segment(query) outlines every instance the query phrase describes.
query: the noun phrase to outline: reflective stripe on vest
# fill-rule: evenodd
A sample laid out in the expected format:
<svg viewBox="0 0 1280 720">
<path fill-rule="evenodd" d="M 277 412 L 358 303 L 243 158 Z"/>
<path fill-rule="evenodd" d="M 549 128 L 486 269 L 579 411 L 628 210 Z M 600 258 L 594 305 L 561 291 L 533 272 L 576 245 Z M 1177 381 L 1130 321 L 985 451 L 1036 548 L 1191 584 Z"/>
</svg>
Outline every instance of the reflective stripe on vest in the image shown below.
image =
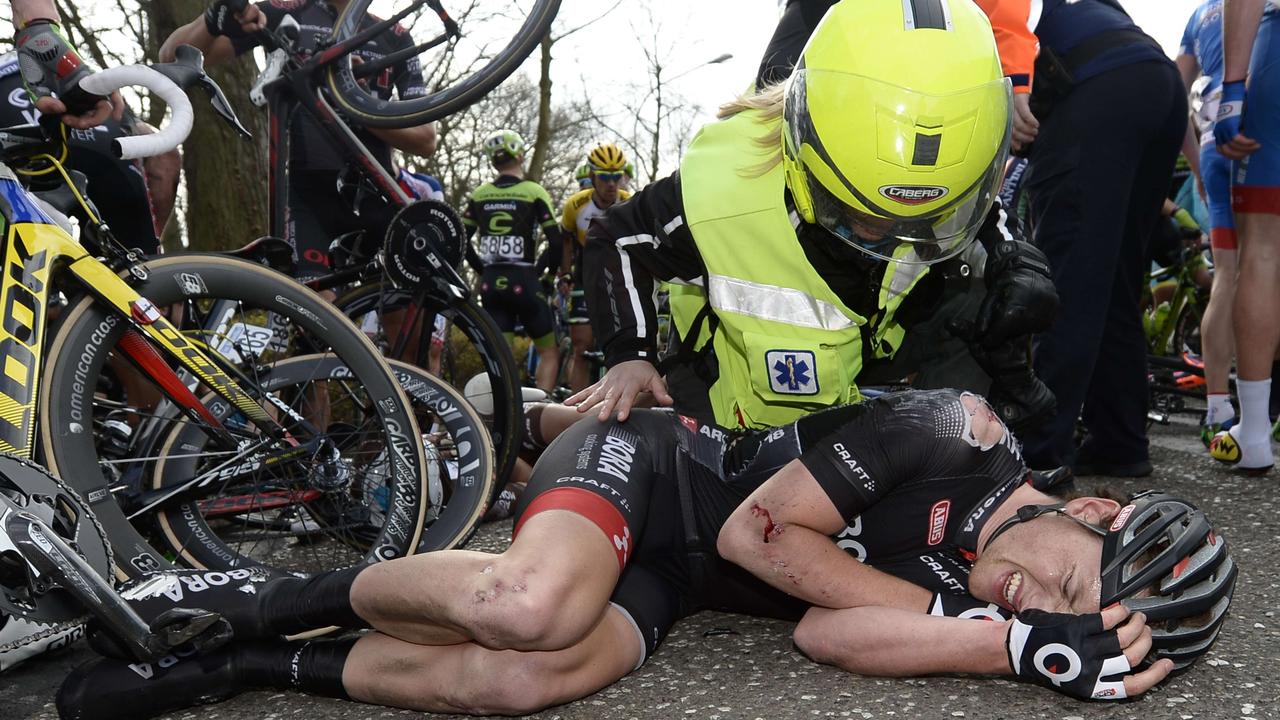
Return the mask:
<svg viewBox="0 0 1280 720">
<path fill-rule="evenodd" d="M 709 296 L 719 322 L 712 341 L 717 364 L 717 375 L 708 395 L 717 423 L 727 426 L 755 428 L 785 424 L 818 409 L 859 399 L 855 381 L 862 368 L 862 328 L 868 320 L 844 304 L 807 260 L 785 206 L 785 185 L 780 164 L 761 173 L 759 167 L 768 157 L 756 140 L 771 129 L 752 111 L 703 127 L 689 147 L 680 168 L 684 216 L 707 272 Z M 892 354 L 901 342 L 902 330 L 892 318 L 903 298 L 926 268 L 889 265 L 879 303 L 874 339 Z M 688 333 L 701 306 L 701 289 L 686 286 L 671 295 L 672 321 L 686 344 L 694 342 Z"/>
<path fill-rule="evenodd" d="M 827 330 L 843 330 L 855 327 L 856 323 L 844 314 L 838 305 L 818 299 L 799 290 L 720 275 L 709 275 L 709 288 L 712 307 L 717 311 L 735 313 L 753 318 L 792 325 L 797 327 Z"/>
</svg>

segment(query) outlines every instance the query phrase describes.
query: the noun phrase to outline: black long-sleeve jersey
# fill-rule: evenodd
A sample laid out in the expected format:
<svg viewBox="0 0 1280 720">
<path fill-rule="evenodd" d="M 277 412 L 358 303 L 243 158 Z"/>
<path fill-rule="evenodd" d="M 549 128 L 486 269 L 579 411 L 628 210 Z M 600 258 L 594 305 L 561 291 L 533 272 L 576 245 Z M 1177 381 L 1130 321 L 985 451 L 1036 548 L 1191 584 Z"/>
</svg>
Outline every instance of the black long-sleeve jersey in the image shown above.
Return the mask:
<svg viewBox="0 0 1280 720">
<path fill-rule="evenodd" d="M 808 469 L 847 524 L 831 541 L 864 564 L 946 596 L 965 596 L 979 534 L 993 512 L 1029 476 L 1016 440 L 1006 430 L 994 439 L 975 435 L 974 419 L 979 412 L 999 423 L 984 401 L 953 389 L 886 394 L 868 401 L 814 413 L 782 427 L 736 434 L 670 411 L 636 410 L 625 423 L 585 420 L 568 429 L 540 459 L 517 510 L 517 533 L 528 510 L 555 492 L 581 498 L 571 507 L 612 536 L 624 569 L 611 600 L 632 616 L 652 653 L 675 620 L 703 608 L 790 619 L 800 618 L 807 606 L 803 601 L 771 586 L 714 553 L 717 537 L 734 510 L 769 478 L 797 458 Z M 999 611 L 988 605 L 988 617 Z"/>
<path fill-rule="evenodd" d="M 592 325 L 608 366 L 640 358 L 656 362 L 656 286 L 660 281 L 701 284 L 707 271 L 685 220 L 679 172 L 646 187 L 632 198 L 609 209 L 588 231 L 585 265 L 585 287 Z M 850 308 L 875 323 L 879 294 L 886 264 L 841 241 L 823 228 L 800 221 L 788 194 L 787 204 L 800 244 L 810 262 L 840 299 Z M 905 328 L 930 316 L 947 291 L 948 279 L 967 278 L 965 254 L 930 269 L 908 295 L 894 317 Z M 703 356 L 703 368 L 673 368 L 667 382 L 681 409 L 701 415 L 707 389 L 717 375 L 713 351 Z M 977 236 L 984 248 L 1003 240 L 1019 238 L 998 202 L 993 206 Z M 673 335 L 670 347 L 678 353 L 682 339 Z M 864 365 L 871 363 L 874 354 L 864 350 Z M 873 334 L 864 332 L 864 342 Z"/>
</svg>

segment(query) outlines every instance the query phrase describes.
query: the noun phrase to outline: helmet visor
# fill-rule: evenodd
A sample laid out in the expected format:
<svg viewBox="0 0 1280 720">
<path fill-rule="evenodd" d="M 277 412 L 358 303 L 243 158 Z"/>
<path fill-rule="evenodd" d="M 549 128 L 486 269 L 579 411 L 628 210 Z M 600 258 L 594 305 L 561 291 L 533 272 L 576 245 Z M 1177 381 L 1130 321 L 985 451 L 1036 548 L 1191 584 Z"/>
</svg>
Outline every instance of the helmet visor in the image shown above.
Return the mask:
<svg viewBox="0 0 1280 720">
<path fill-rule="evenodd" d="M 813 208 L 815 222 L 853 246 L 876 258 L 907 264 L 933 264 L 959 254 L 973 242 L 998 191 L 1011 137 L 1009 80 L 1003 78 L 947 94 L 929 94 L 850 73 L 799 69 L 789 79 L 787 110 L 789 151 L 801 162 Z M 824 108 L 821 117 L 814 117 L 819 105 Z"/>
<path fill-rule="evenodd" d="M 810 173 L 807 177 L 816 222 L 845 242 L 875 258 L 899 263 L 928 265 L 944 261 L 961 253 L 972 244 L 990 209 L 1000 178 L 994 168 L 960 201 L 932 214 L 909 218 L 884 217 L 859 210 L 838 199 Z M 1002 166 L 1004 159 L 1003 152 L 999 159 Z"/>
</svg>

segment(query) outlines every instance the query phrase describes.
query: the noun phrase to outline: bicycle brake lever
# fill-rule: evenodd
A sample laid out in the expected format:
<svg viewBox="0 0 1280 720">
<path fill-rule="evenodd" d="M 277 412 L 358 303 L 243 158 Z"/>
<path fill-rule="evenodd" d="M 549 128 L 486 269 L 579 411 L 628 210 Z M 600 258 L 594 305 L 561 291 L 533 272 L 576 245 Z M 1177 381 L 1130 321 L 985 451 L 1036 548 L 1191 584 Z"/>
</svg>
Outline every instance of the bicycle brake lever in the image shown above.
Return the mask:
<svg viewBox="0 0 1280 720">
<path fill-rule="evenodd" d="M 174 62 L 149 66 L 167 77 L 184 90 L 199 85 L 209 96 L 211 105 L 215 111 L 220 116 L 241 135 L 249 139 L 253 135 L 243 126 L 218 84 L 203 71 L 203 54 L 197 49 L 189 45 L 182 45 L 177 48 Z"/>
<path fill-rule="evenodd" d="M 164 75 L 185 91 L 198 82 L 200 77 L 204 75 L 203 60 L 203 54 L 196 48 L 190 45 L 180 45 L 175 52 L 175 58 L 174 62 L 153 64 L 151 68 Z"/>
</svg>

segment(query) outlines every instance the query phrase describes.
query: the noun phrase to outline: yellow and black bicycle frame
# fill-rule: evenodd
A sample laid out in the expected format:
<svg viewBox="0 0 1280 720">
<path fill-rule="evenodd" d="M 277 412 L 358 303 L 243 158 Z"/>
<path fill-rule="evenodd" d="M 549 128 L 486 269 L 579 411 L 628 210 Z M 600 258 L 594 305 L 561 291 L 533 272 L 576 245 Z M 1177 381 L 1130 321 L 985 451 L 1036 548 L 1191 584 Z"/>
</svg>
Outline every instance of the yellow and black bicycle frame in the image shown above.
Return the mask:
<svg viewBox="0 0 1280 720">
<path fill-rule="evenodd" d="M 230 403 L 268 435 L 291 443 L 288 432 L 196 345 L 192 343 L 149 302 L 105 264 L 94 257 L 41 209 L 7 166 L 0 164 L 0 212 L 3 216 L 4 239 L 0 285 L 0 417 L 0 452 L 32 458 L 34 454 L 38 391 L 47 327 L 46 311 L 53 273 L 70 274 L 102 304 L 118 313 L 155 348 L 172 358 L 210 389 Z M 217 434 L 227 433 L 221 423 L 192 396 L 181 403 L 187 412 L 203 418 Z M 167 364 L 161 372 L 174 373 Z M 155 364 L 139 363 L 154 370 Z"/>
</svg>

